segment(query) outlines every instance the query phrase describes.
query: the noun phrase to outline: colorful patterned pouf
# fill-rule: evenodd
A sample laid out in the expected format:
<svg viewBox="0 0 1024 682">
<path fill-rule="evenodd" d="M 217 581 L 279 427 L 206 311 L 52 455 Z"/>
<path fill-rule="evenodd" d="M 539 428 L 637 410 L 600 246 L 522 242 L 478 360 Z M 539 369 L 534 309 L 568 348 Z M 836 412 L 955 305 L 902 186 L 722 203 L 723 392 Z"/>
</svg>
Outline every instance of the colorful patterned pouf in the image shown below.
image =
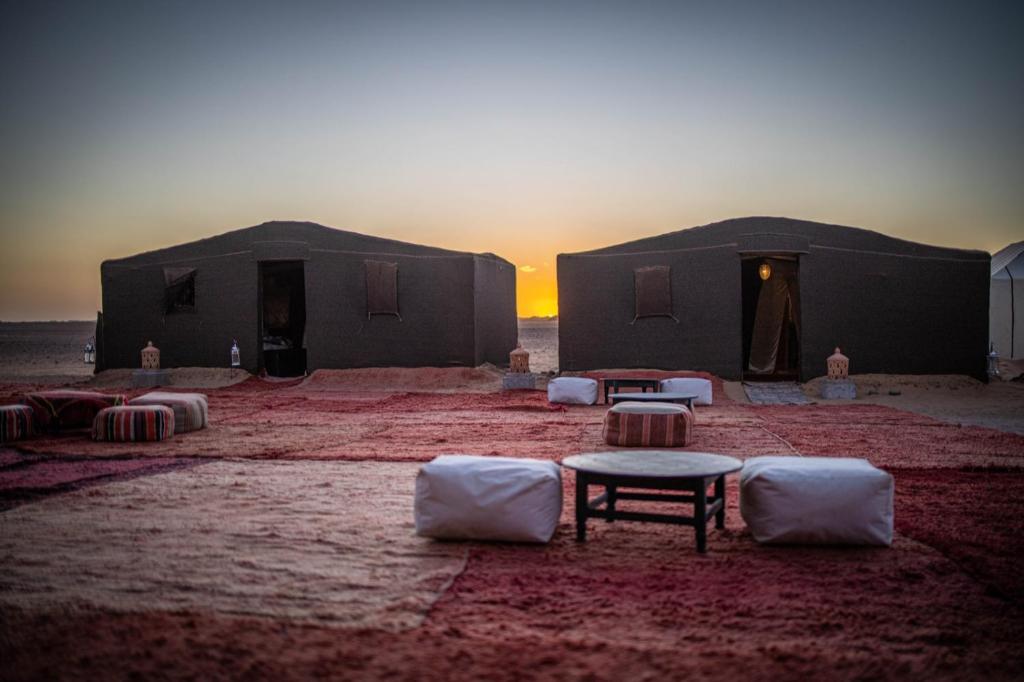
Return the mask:
<svg viewBox="0 0 1024 682">
<path fill-rule="evenodd" d="M 129 405 L 163 405 L 171 408 L 175 414 L 175 433 L 181 433 L 201 429 L 208 425 L 208 405 L 206 396 L 198 393 L 177 393 L 161 391 L 153 391 L 133 399 L 129 400 Z"/>
<path fill-rule="evenodd" d="M 95 416 L 92 436 L 94 440 L 101 441 L 135 442 L 148 441 L 159 441 L 172 438 L 174 434 L 175 423 L 174 412 L 170 407 L 155 405 L 135 405 L 105 408 Z"/>
<path fill-rule="evenodd" d="M 609 445 L 643 447 L 679 447 L 689 445 L 692 439 L 694 424 L 693 413 L 683 405 L 664 403 L 621 402 L 613 406 L 606 414 L 603 430 L 604 441 Z"/>
<path fill-rule="evenodd" d="M 25 405 L 1 405 L 0 410 L 0 443 L 15 441 L 32 435 L 34 430 L 33 425 L 33 412 L 31 408 Z"/>
<path fill-rule="evenodd" d="M 32 408 L 36 426 L 43 431 L 57 431 L 63 429 L 88 428 L 93 425 L 95 417 L 102 409 L 113 406 L 124 405 L 124 395 L 109 395 L 97 392 L 70 390 L 52 390 L 26 394 L 20 402 Z"/>
</svg>

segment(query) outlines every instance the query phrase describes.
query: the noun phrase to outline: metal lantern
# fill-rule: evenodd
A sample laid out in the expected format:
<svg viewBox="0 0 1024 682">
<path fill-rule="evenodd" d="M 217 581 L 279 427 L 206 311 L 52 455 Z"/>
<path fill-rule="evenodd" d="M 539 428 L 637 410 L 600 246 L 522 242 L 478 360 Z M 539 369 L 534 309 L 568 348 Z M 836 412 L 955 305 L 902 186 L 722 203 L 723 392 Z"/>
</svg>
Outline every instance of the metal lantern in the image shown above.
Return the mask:
<svg viewBox="0 0 1024 682">
<path fill-rule="evenodd" d="M 237 340 L 233 340 L 232 346 L 230 351 L 231 363 L 231 367 L 240 367 L 240 351 L 237 342 Z"/>
<path fill-rule="evenodd" d="M 839 347 L 836 347 L 833 355 L 827 359 L 828 380 L 845 380 L 848 378 L 849 360 L 845 355 L 841 354 Z"/>
<path fill-rule="evenodd" d="M 990 346 L 990 351 L 987 355 L 987 373 L 990 378 L 994 378 L 999 377 L 998 359 L 999 359 L 998 353 L 994 349 L 994 342 Z"/>
<path fill-rule="evenodd" d="M 160 352 L 158 348 L 154 347 L 152 341 L 148 341 L 146 348 L 141 350 L 141 365 L 143 370 L 155 370 L 160 368 Z"/>
<path fill-rule="evenodd" d="M 95 348 L 91 340 L 85 344 L 83 353 L 84 357 L 84 364 L 95 364 Z"/>
<path fill-rule="evenodd" d="M 529 373 L 529 353 L 522 348 L 520 343 L 516 349 L 510 352 L 510 367 L 509 371 L 512 373 Z"/>
<path fill-rule="evenodd" d="M 758 272 L 760 277 L 762 281 L 766 281 L 770 278 L 772 273 L 772 269 L 769 263 L 765 262 L 759 266 Z"/>
</svg>

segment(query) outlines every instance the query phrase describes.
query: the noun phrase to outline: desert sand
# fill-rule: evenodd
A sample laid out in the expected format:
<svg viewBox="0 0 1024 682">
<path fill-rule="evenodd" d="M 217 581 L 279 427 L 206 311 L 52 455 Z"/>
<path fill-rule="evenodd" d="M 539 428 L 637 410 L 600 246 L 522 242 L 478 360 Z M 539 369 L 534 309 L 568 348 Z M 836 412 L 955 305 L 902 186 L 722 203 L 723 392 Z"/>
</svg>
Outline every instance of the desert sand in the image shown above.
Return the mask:
<svg viewBox="0 0 1024 682">
<path fill-rule="evenodd" d="M 966 378 L 857 378 L 863 399 L 798 406 L 751 406 L 735 385 L 713 378 L 715 405 L 697 408 L 694 450 L 739 456 L 788 453 L 862 456 L 895 475 L 896 537 L 892 548 L 767 547 L 754 543 L 739 514 L 737 478 L 729 477 L 726 529 L 709 532 L 709 554 L 697 555 L 692 531 L 663 525 L 592 522 L 585 545 L 573 540 L 573 475 L 563 476 L 564 506 L 558 531 L 548 546 L 434 542 L 412 535 L 413 482 L 419 464 L 445 452 L 561 459 L 570 454 L 601 449 L 602 406 L 551 406 L 542 391 L 500 392 L 500 371 L 485 369 L 343 370 L 283 381 L 196 372 L 210 398 L 210 428 L 151 444 L 99 444 L 80 433 L 41 436 L 0 450 L 0 657 L 7 678 L 396 679 L 795 679 L 1020 679 L 1024 674 L 1024 577 L 1017 568 L 1024 551 L 1024 435 L 1015 432 L 1023 411 L 1016 385 L 976 385 Z M 1001 430 L 958 420 L 987 400 Z M 12 402 L 32 382 L 25 377 L 0 386 L 0 403 Z M 132 392 L 113 374 L 93 382 L 107 392 Z"/>
</svg>

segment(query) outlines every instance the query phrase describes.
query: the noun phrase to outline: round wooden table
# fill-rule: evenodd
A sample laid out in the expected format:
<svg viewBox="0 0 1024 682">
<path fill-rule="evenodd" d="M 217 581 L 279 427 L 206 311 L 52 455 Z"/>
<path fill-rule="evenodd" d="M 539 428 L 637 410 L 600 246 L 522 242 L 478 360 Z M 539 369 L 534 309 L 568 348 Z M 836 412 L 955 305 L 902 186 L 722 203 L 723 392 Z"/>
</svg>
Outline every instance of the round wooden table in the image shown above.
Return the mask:
<svg viewBox="0 0 1024 682">
<path fill-rule="evenodd" d="M 693 401 L 699 397 L 697 394 L 693 394 L 677 392 L 655 392 L 649 393 L 643 392 L 639 393 L 634 392 L 630 393 L 613 393 L 608 396 L 613 405 L 628 401 L 649 403 L 654 402 L 677 403 L 685 403 L 689 409 L 693 410 Z"/>
<path fill-rule="evenodd" d="M 697 552 L 706 553 L 706 524 L 713 515 L 718 529 L 724 528 L 725 514 L 725 476 L 742 468 L 742 462 L 732 457 L 707 453 L 648 451 L 631 450 L 581 454 L 565 458 L 561 464 L 576 471 L 576 514 L 577 540 L 583 542 L 586 538 L 586 519 L 603 518 L 610 522 L 618 520 L 665 523 L 692 526 L 696 531 Z M 695 513 L 691 516 L 617 510 L 617 500 L 634 500 L 693 504 Z M 587 496 L 589 485 L 605 486 L 605 492 L 592 499 Z M 674 494 L 622 491 L 618 488 L 682 491 Z M 713 494 L 709 497 L 706 490 L 712 482 L 714 486 Z"/>
</svg>

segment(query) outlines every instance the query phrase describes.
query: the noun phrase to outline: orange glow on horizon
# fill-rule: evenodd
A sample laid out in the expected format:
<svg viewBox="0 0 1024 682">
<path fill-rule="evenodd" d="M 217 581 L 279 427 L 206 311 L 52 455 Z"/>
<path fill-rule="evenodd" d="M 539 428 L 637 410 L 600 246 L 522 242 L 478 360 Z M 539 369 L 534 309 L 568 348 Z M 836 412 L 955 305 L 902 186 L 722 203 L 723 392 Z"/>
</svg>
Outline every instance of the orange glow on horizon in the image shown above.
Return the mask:
<svg viewBox="0 0 1024 682">
<path fill-rule="evenodd" d="M 518 317 L 553 316 L 558 314 L 557 282 L 553 268 L 546 268 L 533 272 L 524 272 L 521 267 L 517 273 L 517 313 Z"/>
</svg>

